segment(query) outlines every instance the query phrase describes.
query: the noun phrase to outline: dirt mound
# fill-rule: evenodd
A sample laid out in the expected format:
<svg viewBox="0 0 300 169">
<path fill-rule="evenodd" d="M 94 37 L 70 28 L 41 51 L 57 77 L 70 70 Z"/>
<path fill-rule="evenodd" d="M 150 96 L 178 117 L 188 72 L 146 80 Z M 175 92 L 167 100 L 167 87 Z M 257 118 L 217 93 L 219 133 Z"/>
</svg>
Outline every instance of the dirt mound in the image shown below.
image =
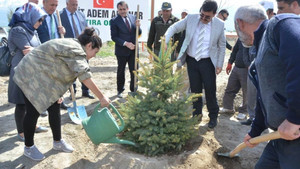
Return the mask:
<svg viewBox="0 0 300 169">
<path fill-rule="evenodd" d="M 50 130 L 45 133 L 35 134 L 35 144 L 46 157 L 42 162 L 36 162 L 31 160 L 23 155 L 24 143 L 19 141 L 16 136 L 17 133 L 14 118 L 14 105 L 7 102 L 7 92 L 8 78 L 0 77 L 0 168 L 36 168 L 40 169 L 47 168 L 76 168 L 80 169 L 85 168 L 117 168 L 121 169 L 134 168 L 141 168 L 150 169 L 155 168 L 159 169 L 164 168 L 189 168 L 193 169 L 200 168 L 206 169 L 211 168 L 221 169 L 222 168 L 232 169 L 253 168 L 262 151 L 263 144 L 254 149 L 246 149 L 241 152 L 239 158 L 231 159 L 216 156 L 216 152 L 221 151 L 229 151 L 241 142 L 249 129 L 249 126 L 241 126 L 238 120 L 231 114 L 220 114 L 218 126 L 214 130 L 210 130 L 207 125 L 209 119 L 205 109 L 203 119 L 199 126 L 198 134 L 186 144 L 184 151 L 156 157 L 149 157 L 129 151 L 126 146 L 111 144 L 106 144 L 94 145 L 89 139 L 80 125 L 76 125 L 71 122 L 66 111 L 62 110 L 62 137 L 76 149 L 73 153 L 68 153 L 58 152 L 52 149 L 52 135 Z M 125 99 L 117 99 L 116 94 L 116 69 L 117 62 L 114 56 L 105 58 L 95 58 L 90 61 L 91 69 L 93 73 L 93 77 L 100 89 L 113 101 L 125 102 Z M 228 77 L 224 71 L 217 77 L 218 92 L 217 97 L 220 105 L 221 103 Z M 85 105 L 89 116 L 97 104 L 97 100 L 82 98 L 80 90 L 77 94 L 77 105 Z M 37 125 L 49 127 L 48 118 L 40 118 Z M 65 93 L 65 102 L 70 105 L 69 93 Z M 236 100 L 236 107 L 241 103 L 241 97 L 239 94 Z M 127 70 L 126 75 L 126 82 L 129 82 L 129 74 Z M 126 84 L 126 92 L 129 92 L 129 83 Z M 79 91 L 81 85 L 77 81 Z"/>
</svg>

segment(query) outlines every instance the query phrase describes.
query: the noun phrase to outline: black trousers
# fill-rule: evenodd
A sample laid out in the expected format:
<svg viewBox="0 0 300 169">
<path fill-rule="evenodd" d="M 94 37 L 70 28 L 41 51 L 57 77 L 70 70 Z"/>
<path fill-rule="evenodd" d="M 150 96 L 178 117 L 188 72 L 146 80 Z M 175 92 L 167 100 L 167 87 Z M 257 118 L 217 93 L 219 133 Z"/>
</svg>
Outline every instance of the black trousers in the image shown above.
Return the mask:
<svg viewBox="0 0 300 169">
<path fill-rule="evenodd" d="M 209 116 L 211 120 L 218 117 L 219 107 L 217 102 L 216 93 L 216 77 L 215 68 L 210 58 L 200 59 L 202 60 L 197 61 L 193 58 L 189 56 L 187 56 L 186 60 L 189 79 L 192 94 L 193 93 L 202 93 L 203 86 L 204 86 L 206 102 L 207 102 L 207 108 L 209 112 Z M 202 97 L 198 97 L 197 101 L 193 102 L 193 107 L 195 110 L 192 115 L 195 115 L 202 114 L 202 110 L 203 104 Z"/>
<path fill-rule="evenodd" d="M 34 145 L 34 135 L 37 122 L 38 118 L 40 114 L 25 96 L 24 97 L 25 101 L 26 113 L 23 124 L 25 140 L 25 145 L 29 147 L 33 145 Z M 54 140 L 57 141 L 61 140 L 61 123 L 60 106 L 61 105 L 56 102 L 53 104 L 47 109 L 48 113 L 49 123 L 52 131 L 53 137 Z"/>
<path fill-rule="evenodd" d="M 82 94 L 89 94 L 89 88 L 88 88 L 82 83 L 80 84 L 82 84 L 81 88 L 82 90 Z M 74 92 L 75 94 L 76 92 L 76 80 L 73 84 Z"/>
<path fill-rule="evenodd" d="M 24 132 L 23 127 L 24 118 L 26 113 L 25 104 L 16 104 L 15 111 L 15 120 L 17 128 L 18 133 L 22 133 Z"/>
<path fill-rule="evenodd" d="M 130 82 L 130 91 L 133 92 L 135 91 L 134 86 L 134 75 L 133 71 L 136 69 L 134 69 L 135 63 L 135 50 L 131 51 L 130 55 L 126 56 L 117 56 L 118 65 L 117 72 L 117 89 L 119 93 L 123 92 L 125 90 L 124 86 L 125 82 L 125 71 L 126 65 L 128 62 L 128 66 L 129 68 L 131 81 Z"/>
</svg>

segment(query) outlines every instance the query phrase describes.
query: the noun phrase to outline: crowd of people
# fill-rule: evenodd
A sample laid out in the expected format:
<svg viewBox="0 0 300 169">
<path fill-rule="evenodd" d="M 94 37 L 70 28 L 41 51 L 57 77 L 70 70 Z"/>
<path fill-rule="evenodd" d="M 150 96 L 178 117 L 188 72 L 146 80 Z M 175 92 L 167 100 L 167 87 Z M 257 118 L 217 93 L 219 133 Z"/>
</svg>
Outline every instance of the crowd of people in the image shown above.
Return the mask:
<svg viewBox="0 0 300 169">
<path fill-rule="evenodd" d="M 200 93 L 204 90 L 209 119 L 208 127 L 212 129 L 218 125 L 218 113 L 235 113 L 234 99 L 241 88 L 244 100 L 238 109 L 237 119 L 244 121 L 249 113 L 249 118 L 240 124 L 251 125 L 251 129 L 244 139 L 247 146 L 252 147 L 257 146 L 248 142 L 252 138 L 258 136 L 268 128 L 279 131 L 281 139 L 270 141 L 254 168 L 300 168 L 300 164 L 296 157 L 300 157 L 300 82 L 299 69 L 300 59 L 299 54 L 300 38 L 300 0 L 277 0 L 278 14 L 274 14 L 274 5 L 264 1 L 259 5 L 242 6 L 235 12 L 234 21 L 238 39 L 233 47 L 226 41 L 224 24 L 230 13 L 225 9 L 219 10 L 216 0 L 205 0 L 199 10 L 199 14 L 188 14 L 188 10 L 184 9 L 180 19 L 172 15 L 172 5 L 168 2 L 164 2 L 157 16 L 151 22 L 147 45 L 158 57 L 161 44 L 160 38 L 164 35 L 167 43 L 171 40 L 179 41 L 179 45 L 170 58 L 171 61 L 178 60 L 178 67 L 187 66 L 190 90 L 191 93 Z M 66 7 L 61 12 L 62 25 L 59 24 L 55 11 L 59 0 L 43 0 L 43 8 L 36 5 L 37 1 L 30 1 L 16 10 L 10 23 L 11 29 L 8 40 L 10 49 L 16 51 L 16 55 L 13 57 L 9 83 L 9 102 L 16 104 L 15 117 L 19 138 L 25 139 L 24 155 L 34 160 L 41 160 L 45 158 L 34 144 L 34 132 L 38 129 L 37 120 L 41 113 L 48 111 L 49 122 L 53 135 L 53 149 L 71 153 L 75 149 L 61 138 L 60 107 L 65 108 L 62 96 L 74 82 L 78 78 L 82 83 L 82 95 L 93 100 L 94 96 L 90 95 L 89 88 L 104 106 L 109 106 L 110 100 L 104 96 L 92 80 L 88 60 L 95 56 L 102 46 L 102 41 L 93 28 L 88 28 L 84 14 L 77 10 L 79 0 L 66 0 Z M 140 23 L 139 19 L 128 13 L 128 5 L 124 0 L 116 4 L 118 15 L 110 20 L 111 39 L 115 42 L 115 54 L 118 62 L 117 75 L 117 96 L 123 98 L 125 79 L 125 69 L 127 62 L 130 74 L 130 91 L 136 91 L 134 84 L 135 59 L 136 41 L 136 31 L 141 35 Z M 216 89 L 217 75 L 222 71 L 226 48 L 232 52 L 226 67 L 226 72 L 229 76 L 223 99 L 223 108 L 219 108 L 216 95 Z M 202 119 L 203 100 L 200 96 L 193 104 L 193 118 Z"/>
</svg>

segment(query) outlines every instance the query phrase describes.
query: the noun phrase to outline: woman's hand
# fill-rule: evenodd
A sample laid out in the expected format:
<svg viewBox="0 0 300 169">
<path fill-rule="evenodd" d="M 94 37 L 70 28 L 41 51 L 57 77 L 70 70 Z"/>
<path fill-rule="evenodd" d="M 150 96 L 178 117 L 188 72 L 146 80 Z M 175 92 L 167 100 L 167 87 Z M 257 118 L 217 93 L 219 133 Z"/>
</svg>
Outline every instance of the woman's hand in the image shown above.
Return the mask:
<svg viewBox="0 0 300 169">
<path fill-rule="evenodd" d="M 22 51 L 24 55 L 25 55 L 31 52 L 34 48 L 31 46 L 24 46 L 24 47 L 23 51 Z"/>
<path fill-rule="evenodd" d="M 108 107 L 111 102 L 111 100 L 105 96 L 104 96 L 98 101 L 100 101 L 100 105 L 103 107 Z"/>
</svg>

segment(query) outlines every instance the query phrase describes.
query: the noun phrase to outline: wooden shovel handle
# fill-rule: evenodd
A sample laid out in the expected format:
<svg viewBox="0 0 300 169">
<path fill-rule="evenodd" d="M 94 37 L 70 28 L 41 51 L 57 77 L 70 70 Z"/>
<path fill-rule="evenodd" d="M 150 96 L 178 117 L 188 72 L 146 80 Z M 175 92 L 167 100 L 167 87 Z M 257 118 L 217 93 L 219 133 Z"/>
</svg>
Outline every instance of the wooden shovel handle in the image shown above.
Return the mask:
<svg viewBox="0 0 300 169">
<path fill-rule="evenodd" d="M 72 84 L 69 89 L 70 89 L 72 100 L 73 103 L 75 100 L 75 96 L 74 91 L 73 84 Z"/>
<path fill-rule="evenodd" d="M 135 45 L 136 43 L 135 52 L 135 64 L 134 66 L 136 72 L 137 70 L 137 65 L 138 49 L 138 44 L 139 46 L 138 42 L 139 30 L 139 26 L 136 26 L 136 37 L 135 41 L 136 39 Z M 135 74 L 134 77 L 134 90 L 138 89 L 137 88 L 137 84 L 136 84 L 137 82 L 137 78 Z M 138 21 L 139 17 L 139 5 L 137 5 L 137 16 L 136 18 Z"/>
<path fill-rule="evenodd" d="M 256 137 L 253 138 L 248 141 L 252 144 L 257 144 L 263 142 L 269 141 L 270 140 L 279 139 L 280 137 L 280 135 L 278 131 L 277 131 L 270 133 Z M 247 147 L 245 143 L 244 142 L 240 144 L 235 148 L 235 149 L 230 152 L 229 156 L 232 157 L 243 149 Z"/>
<path fill-rule="evenodd" d="M 56 10 L 56 12 L 58 20 L 58 26 L 62 26 L 60 15 L 58 10 Z M 61 38 L 64 38 L 64 34 L 60 33 Z"/>
<path fill-rule="evenodd" d="M 75 100 L 75 96 L 74 91 L 73 84 L 72 84 L 69 89 L 70 89 L 72 100 L 73 103 Z M 58 10 L 56 10 L 57 17 L 58 21 L 58 26 L 62 26 L 60 15 Z M 64 38 L 64 34 L 60 33 L 61 38 Z"/>
</svg>

